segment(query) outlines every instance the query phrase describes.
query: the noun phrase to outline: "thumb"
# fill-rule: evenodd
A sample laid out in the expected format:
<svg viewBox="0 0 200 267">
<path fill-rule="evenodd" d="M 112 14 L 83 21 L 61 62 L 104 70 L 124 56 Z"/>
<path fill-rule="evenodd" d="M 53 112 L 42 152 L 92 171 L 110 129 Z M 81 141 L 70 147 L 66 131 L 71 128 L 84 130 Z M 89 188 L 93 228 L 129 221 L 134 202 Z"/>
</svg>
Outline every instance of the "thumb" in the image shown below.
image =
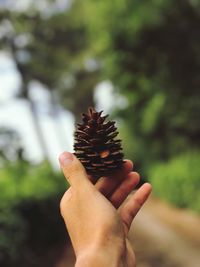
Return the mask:
<svg viewBox="0 0 200 267">
<path fill-rule="evenodd" d="M 72 187 L 76 187 L 81 185 L 84 182 L 88 183 L 89 181 L 85 169 L 81 163 L 74 154 L 73 154 L 69 152 L 63 152 L 59 157 L 59 159 L 60 165 L 65 177 L 68 181 Z"/>
</svg>

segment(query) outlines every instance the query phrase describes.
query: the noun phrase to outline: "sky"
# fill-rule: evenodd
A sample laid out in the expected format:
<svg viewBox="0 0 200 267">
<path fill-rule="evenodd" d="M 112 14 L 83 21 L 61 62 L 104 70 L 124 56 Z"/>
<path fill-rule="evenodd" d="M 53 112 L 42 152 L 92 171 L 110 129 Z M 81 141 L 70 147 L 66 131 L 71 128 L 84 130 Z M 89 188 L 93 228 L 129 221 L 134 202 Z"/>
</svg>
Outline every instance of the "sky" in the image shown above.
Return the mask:
<svg viewBox="0 0 200 267">
<path fill-rule="evenodd" d="M 20 134 L 22 146 L 25 148 L 25 154 L 28 159 L 33 162 L 40 162 L 43 158 L 43 154 L 38 141 L 31 114 L 29 104 L 24 100 L 14 97 L 19 90 L 21 82 L 20 77 L 17 71 L 14 63 L 8 53 L 4 51 L 0 51 L 0 127 L 15 129 Z M 53 120 L 48 111 L 48 102 L 49 98 L 48 91 L 36 83 L 33 83 L 32 87 L 34 94 L 32 94 L 37 110 L 39 118 L 39 122 L 49 149 L 49 159 L 52 165 L 56 168 L 58 168 L 58 163 L 57 156 L 64 150 L 72 151 L 73 147 L 73 142 L 74 120 L 73 115 L 68 111 L 61 107 L 59 114 L 59 123 L 63 133 L 66 137 L 66 142 L 63 142 L 64 138 L 62 138 L 62 144 L 56 135 L 54 119 Z M 41 10 L 44 16 L 48 16 L 56 12 L 62 12 L 70 7 L 71 0 L 54 0 L 51 4 L 45 0 L 0 0 L 0 8 L 18 11 L 26 11 L 30 6 L 39 10 Z M 0 26 L 0 35 L 5 35 L 5 27 L 9 27 L 6 31 L 10 29 L 12 31 L 11 25 L 7 25 Z M 4 23 L 7 23 L 6 19 Z"/>
<path fill-rule="evenodd" d="M 25 154 L 29 160 L 37 163 L 43 159 L 43 154 L 38 141 L 35 131 L 28 103 L 24 100 L 17 99 L 13 96 L 19 91 L 20 82 L 20 78 L 17 72 L 13 61 L 6 53 L 0 53 L 0 127 L 8 127 L 17 130 L 22 137 L 22 144 L 25 148 Z M 74 118 L 70 112 L 64 109 L 61 109 L 59 117 L 59 121 L 62 123 L 63 131 L 66 135 L 66 143 L 61 145 L 57 139 L 52 118 L 50 117 L 48 111 L 40 108 L 42 106 L 47 106 L 48 100 L 48 91 L 38 86 L 38 84 L 34 84 L 32 89 L 35 91 L 34 100 L 37 101 L 39 116 L 39 121 L 49 148 L 49 160 L 56 169 L 58 167 L 57 160 L 58 155 L 64 150 L 72 151 L 73 145 Z"/>
<path fill-rule="evenodd" d="M 61 12 L 65 9 L 67 9 L 69 8 L 71 4 L 71 0 L 54 0 L 50 5 L 50 2 L 45 0 L 0 0 L 0 7 L 3 8 L 11 9 L 17 11 L 26 11 L 30 6 L 42 11 L 42 12 L 50 15 L 53 13 L 57 12 Z"/>
</svg>

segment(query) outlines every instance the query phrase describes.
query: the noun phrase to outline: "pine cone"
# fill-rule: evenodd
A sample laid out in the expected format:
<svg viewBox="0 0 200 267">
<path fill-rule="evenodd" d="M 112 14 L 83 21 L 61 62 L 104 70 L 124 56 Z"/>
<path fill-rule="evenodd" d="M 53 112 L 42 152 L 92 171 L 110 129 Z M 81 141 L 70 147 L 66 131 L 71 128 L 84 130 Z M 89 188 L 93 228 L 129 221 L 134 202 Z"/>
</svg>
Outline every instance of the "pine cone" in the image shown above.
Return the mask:
<svg viewBox="0 0 200 267">
<path fill-rule="evenodd" d="M 75 134 L 75 142 L 74 146 L 75 154 L 79 159 L 82 163 L 86 169 L 87 173 L 96 177 L 107 176 L 111 174 L 115 171 L 121 168 L 124 162 L 123 160 L 123 156 L 121 144 L 121 140 L 115 140 L 115 138 L 118 134 L 117 129 L 114 121 L 110 121 L 106 122 L 105 121 L 108 116 L 101 116 L 103 111 L 99 112 L 95 111 L 92 107 L 88 109 L 88 114 L 82 114 L 83 124 L 77 124 L 77 128 Z"/>
</svg>

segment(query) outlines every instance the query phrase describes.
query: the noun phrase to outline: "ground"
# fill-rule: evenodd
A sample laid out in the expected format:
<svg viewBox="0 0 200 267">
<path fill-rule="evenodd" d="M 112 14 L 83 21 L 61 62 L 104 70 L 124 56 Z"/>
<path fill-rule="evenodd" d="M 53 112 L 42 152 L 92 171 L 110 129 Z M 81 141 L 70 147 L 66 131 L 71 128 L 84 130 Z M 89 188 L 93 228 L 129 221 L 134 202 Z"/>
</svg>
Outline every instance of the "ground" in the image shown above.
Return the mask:
<svg viewBox="0 0 200 267">
<path fill-rule="evenodd" d="M 135 249 L 137 261 L 137 267 L 200 267 L 200 216 L 189 211 L 175 208 L 155 198 L 151 198 L 138 215 L 130 231 L 130 239 Z M 74 256 L 73 251 L 70 245 L 67 245 L 63 254 L 54 267 L 74 267 Z"/>
</svg>

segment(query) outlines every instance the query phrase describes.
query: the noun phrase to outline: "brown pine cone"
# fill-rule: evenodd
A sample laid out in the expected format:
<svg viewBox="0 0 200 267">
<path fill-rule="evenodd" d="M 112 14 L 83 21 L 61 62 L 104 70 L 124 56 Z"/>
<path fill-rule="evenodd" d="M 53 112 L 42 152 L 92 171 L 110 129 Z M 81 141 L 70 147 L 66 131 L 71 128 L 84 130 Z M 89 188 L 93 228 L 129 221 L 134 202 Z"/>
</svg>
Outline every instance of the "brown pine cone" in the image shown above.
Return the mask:
<svg viewBox="0 0 200 267">
<path fill-rule="evenodd" d="M 123 156 L 121 144 L 121 140 L 116 140 L 115 138 L 118 134 L 117 129 L 114 121 L 110 121 L 104 122 L 109 115 L 103 116 L 100 114 L 104 111 L 98 112 L 93 108 L 89 108 L 87 114 L 82 114 L 82 124 L 77 124 L 77 128 L 75 134 L 75 142 L 74 146 L 75 154 L 83 164 L 88 174 L 92 175 L 96 177 L 107 176 L 114 173 L 117 170 L 121 168 L 124 162 L 123 160 Z"/>
</svg>

